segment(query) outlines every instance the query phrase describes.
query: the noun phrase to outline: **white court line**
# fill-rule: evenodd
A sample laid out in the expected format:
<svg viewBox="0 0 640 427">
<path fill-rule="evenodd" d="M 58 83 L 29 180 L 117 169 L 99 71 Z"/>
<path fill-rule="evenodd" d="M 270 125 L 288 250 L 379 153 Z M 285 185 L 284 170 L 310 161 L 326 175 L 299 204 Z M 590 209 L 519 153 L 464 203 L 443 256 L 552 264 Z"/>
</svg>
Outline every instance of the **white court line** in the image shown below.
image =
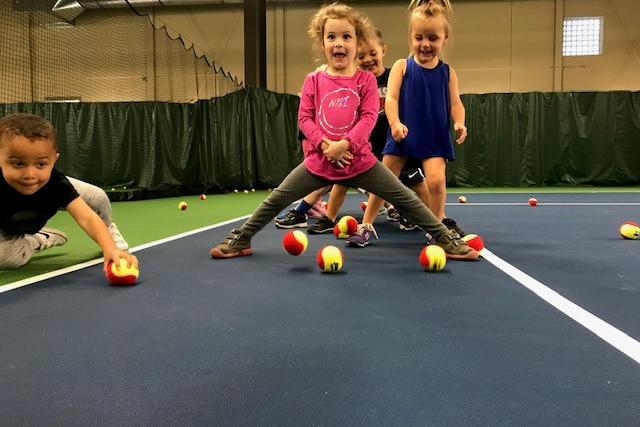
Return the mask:
<svg viewBox="0 0 640 427">
<path fill-rule="evenodd" d="M 482 257 L 499 269 L 533 292 L 545 301 L 587 329 L 629 357 L 640 364 L 640 342 L 577 305 L 530 276 L 500 258 L 485 248 L 482 252 Z"/>
<path fill-rule="evenodd" d="M 625 203 L 613 202 L 609 203 L 605 202 L 541 202 L 539 200 L 537 206 L 602 206 L 640 206 L 640 202 L 629 202 Z M 485 206 L 513 206 L 524 205 L 528 206 L 528 202 L 468 202 L 464 203 L 447 203 L 447 206 L 464 206 L 468 205 Z"/>
<path fill-rule="evenodd" d="M 0 286 L 0 293 L 6 292 L 15 289 L 36 283 L 42 281 L 59 276 L 85 268 L 99 264 L 103 262 L 103 257 L 92 260 L 35 276 Z M 215 224 L 196 229 L 144 244 L 131 248 L 129 252 L 135 252 L 172 241 L 215 228 L 223 226 L 249 217 L 249 215 L 239 217 Z"/>
</svg>

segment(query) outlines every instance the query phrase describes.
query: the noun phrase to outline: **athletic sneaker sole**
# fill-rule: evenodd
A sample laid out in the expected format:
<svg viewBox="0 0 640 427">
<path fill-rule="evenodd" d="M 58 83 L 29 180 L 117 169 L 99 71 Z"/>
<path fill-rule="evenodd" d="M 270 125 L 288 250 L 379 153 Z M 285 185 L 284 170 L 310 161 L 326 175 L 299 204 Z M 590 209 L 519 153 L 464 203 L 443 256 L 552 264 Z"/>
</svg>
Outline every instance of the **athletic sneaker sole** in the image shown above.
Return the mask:
<svg viewBox="0 0 640 427">
<path fill-rule="evenodd" d="M 228 253 L 224 253 L 220 251 L 217 247 L 215 247 L 210 250 L 210 255 L 212 258 L 223 259 L 236 257 L 243 256 L 247 256 L 252 254 L 252 249 L 250 248 L 244 249 L 238 252 Z"/>
<path fill-rule="evenodd" d="M 332 233 L 333 231 L 333 227 L 329 228 L 319 229 L 308 228 L 307 233 L 310 234 L 321 234 Z"/>
<path fill-rule="evenodd" d="M 362 243 L 347 242 L 346 245 L 348 247 L 356 247 L 363 248 L 369 244 L 368 240 L 367 242 L 360 244 Z"/>
<path fill-rule="evenodd" d="M 307 222 L 294 224 L 290 225 L 286 225 L 280 224 L 276 222 L 275 224 L 276 228 L 284 229 L 301 228 L 305 228 L 308 226 Z"/>
<path fill-rule="evenodd" d="M 479 259 L 479 252 L 475 250 L 471 251 L 465 255 L 455 255 L 447 253 L 446 254 L 446 258 L 449 259 L 464 261 L 475 261 Z"/>
</svg>

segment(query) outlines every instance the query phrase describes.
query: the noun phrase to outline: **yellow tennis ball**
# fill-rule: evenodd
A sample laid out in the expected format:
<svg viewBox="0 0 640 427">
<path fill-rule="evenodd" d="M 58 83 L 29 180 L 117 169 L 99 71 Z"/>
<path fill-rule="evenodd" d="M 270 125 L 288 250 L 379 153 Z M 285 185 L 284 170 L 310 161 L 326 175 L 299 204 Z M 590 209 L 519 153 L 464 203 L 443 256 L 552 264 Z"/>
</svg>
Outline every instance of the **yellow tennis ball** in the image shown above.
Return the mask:
<svg viewBox="0 0 640 427">
<path fill-rule="evenodd" d="M 340 271 L 343 265 L 343 259 L 342 252 L 337 247 L 333 246 L 327 246 L 319 250 L 317 254 L 316 260 L 319 267 L 323 272 L 332 273 Z"/>
<path fill-rule="evenodd" d="M 640 226 L 632 222 L 625 222 L 620 226 L 619 231 L 621 236 L 625 239 L 635 240 L 640 237 Z"/>
<path fill-rule="evenodd" d="M 424 270 L 433 272 L 440 271 L 445 267 L 446 263 L 446 255 L 444 250 L 440 246 L 434 245 L 426 245 L 422 250 L 419 255 L 419 261 L 422 266 Z"/>
<path fill-rule="evenodd" d="M 356 219 L 352 216 L 347 215 L 342 217 L 341 217 L 337 224 L 339 229 L 342 234 L 350 235 L 355 233 L 357 231 L 358 223 Z"/>
<path fill-rule="evenodd" d="M 187 209 L 188 208 L 188 204 L 186 202 L 182 201 L 178 203 L 178 209 L 183 211 Z"/>
</svg>

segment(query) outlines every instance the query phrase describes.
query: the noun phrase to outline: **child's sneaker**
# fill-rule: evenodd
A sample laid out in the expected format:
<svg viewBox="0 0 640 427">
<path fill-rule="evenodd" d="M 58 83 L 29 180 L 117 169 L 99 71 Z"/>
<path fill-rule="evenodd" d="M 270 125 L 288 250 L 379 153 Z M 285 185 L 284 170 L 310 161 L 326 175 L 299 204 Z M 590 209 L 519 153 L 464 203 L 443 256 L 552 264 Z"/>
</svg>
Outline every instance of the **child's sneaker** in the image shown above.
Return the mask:
<svg viewBox="0 0 640 427">
<path fill-rule="evenodd" d="M 119 231 L 115 223 L 112 222 L 108 229 L 117 248 L 122 251 L 126 251 L 130 248 L 128 244 L 122 235 Z"/>
<path fill-rule="evenodd" d="M 399 226 L 400 230 L 405 231 L 409 231 L 418 230 L 420 227 L 414 223 L 406 217 L 402 216 L 400 216 L 399 222 Z"/>
<path fill-rule="evenodd" d="M 436 239 L 435 243 L 439 246 L 443 248 L 446 254 L 447 258 L 461 260 L 477 260 L 479 256 L 479 252 L 469 247 L 465 241 L 461 239 L 459 235 L 454 230 L 447 230 L 447 232 L 441 233 Z"/>
<path fill-rule="evenodd" d="M 252 255 L 251 241 L 242 235 L 238 229 L 232 229 L 226 238 L 216 246 L 209 251 L 212 258 L 228 258 L 240 256 Z"/>
<path fill-rule="evenodd" d="M 377 240 L 378 236 L 372 224 L 363 223 L 365 224 L 359 224 L 356 232 L 347 238 L 347 246 L 356 247 L 364 247 L 369 244 L 371 233 Z"/>
<path fill-rule="evenodd" d="M 307 219 L 306 215 L 298 212 L 294 209 L 291 209 L 285 216 L 275 219 L 275 224 L 277 228 L 285 229 L 298 228 L 302 228 L 307 227 Z"/>
<path fill-rule="evenodd" d="M 387 210 L 387 220 L 393 222 L 399 222 L 401 217 L 399 213 L 394 207 L 390 206 Z"/>
<path fill-rule="evenodd" d="M 335 228 L 335 223 L 326 216 L 323 216 L 317 220 L 315 224 L 309 226 L 307 230 L 308 234 L 318 234 L 329 233 L 333 232 L 334 226 Z"/>
<path fill-rule="evenodd" d="M 33 235 L 36 239 L 40 245 L 34 250 L 40 251 L 56 246 L 61 246 L 67 243 L 67 235 L 63 232 L 59 230 L 45 227 Z"/>
<path fill-rule="evenodd" d="M 441 221 L 448 229 L 453 230 L 461 237 L 464 237 L 466 233 L 457 225 L 456 221 L 451 218 L 445 218 Z"/>
</svg>

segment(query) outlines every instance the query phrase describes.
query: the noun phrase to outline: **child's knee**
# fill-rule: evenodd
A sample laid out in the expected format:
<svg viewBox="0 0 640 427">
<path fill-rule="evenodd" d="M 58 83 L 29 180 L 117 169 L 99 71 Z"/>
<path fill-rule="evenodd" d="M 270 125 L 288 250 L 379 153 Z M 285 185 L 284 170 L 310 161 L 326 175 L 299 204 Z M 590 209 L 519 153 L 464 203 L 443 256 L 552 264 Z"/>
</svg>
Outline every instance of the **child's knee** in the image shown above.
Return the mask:
<svg viewBox="0 0 640 427">
<path fill-rule="evenodd" d="M 16 258 L 11 257 L 13 258 L 4 259 L 0 259 L 0 269 L 16 269 L 23 266 L 24 265 L 28 262 L 30 258 L 28 257 L 14 257 Z"/>
<path fill-rule="evenodd" d="M 427 185 L 429 189 L 430 192 L 440 192 L 445 191 L 446 184 L 446 180 L 444 176 L 437 175 L 435 176 L 429 176 L 427 180 Z"/>
</svg>

